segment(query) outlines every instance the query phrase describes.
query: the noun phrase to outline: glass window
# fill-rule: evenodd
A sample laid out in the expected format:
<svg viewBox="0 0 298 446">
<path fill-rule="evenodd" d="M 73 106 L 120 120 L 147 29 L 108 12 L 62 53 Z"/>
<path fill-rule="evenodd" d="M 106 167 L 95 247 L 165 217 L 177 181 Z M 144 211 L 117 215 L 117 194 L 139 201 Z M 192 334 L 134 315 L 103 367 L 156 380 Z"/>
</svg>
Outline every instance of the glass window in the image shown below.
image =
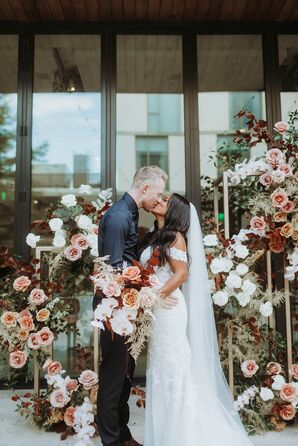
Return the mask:
<svg viewBox="0 0 298 446">
<path fill-rule="evenodd" d="M 101 119 L 100 36 L 96 35 L 36 35 L 35 45 L 33 111 L 33 146 L 32 169 L 32 219 L 40 219 L 51 203 L 56 203 L 63 194 L 77 193 L 77 188 L 82 184 L 92 185 L 94 196 L 87 197 L 92 200 L 100 190 Z M 92 315 L 92 293 L 83 293 L 78 296 L 68 296 L 73 311 L 69 319 L 69 333 L 60 335 L 54 343 L 54 357 L 60 361 L 70 374 L 76 374 L 76 345 L 78 341 L 82 347 L 90 347 L 92 340 L 92 329 L 90 322 Z M 81 337 L 76 338 L 78 329 Z"/>
<path fill-rule="evenodd" d="M 287 122 L 289 113 L 298 109 L 298 43 L 298 35 L 280 35 L 278 40 L 279 44 L 279 66 L 281 89 L 281 102 L 282 120 Z"/>
<path fill-rule="evenodd" d="M 18 37 L 14 35 L 0 35 L 0 58 L 1 62 L 0 75 L 0 246 L 4 246 L 13 249 L 13 234 L 12 229 L 14 225 L 15 184 L 16 154 L 16 126 L 17 104 L 17 78 L 18 56 Z"/>
</svg>

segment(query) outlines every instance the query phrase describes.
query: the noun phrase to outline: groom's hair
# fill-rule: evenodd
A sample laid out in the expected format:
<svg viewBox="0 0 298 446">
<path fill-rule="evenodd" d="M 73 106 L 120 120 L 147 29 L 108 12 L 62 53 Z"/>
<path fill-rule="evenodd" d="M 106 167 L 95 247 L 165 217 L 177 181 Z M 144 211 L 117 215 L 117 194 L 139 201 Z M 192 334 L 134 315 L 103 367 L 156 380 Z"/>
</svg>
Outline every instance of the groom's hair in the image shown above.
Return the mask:
<svg viewBox="0 0 298 446">
<path fill-rule="evenodd" d="M 165 184 L 168 178 L 168 176 L 164 170 L 163 170 L 159 167 L 155 165 L 151 165 L 153 166 L 145 166 L 141 168 L 135 173 L 132 187 L 135 188 L 139 187 L 144 184 L 149 183 L 154 183 L 160 179 L 164 179 Z"/>
</svg>

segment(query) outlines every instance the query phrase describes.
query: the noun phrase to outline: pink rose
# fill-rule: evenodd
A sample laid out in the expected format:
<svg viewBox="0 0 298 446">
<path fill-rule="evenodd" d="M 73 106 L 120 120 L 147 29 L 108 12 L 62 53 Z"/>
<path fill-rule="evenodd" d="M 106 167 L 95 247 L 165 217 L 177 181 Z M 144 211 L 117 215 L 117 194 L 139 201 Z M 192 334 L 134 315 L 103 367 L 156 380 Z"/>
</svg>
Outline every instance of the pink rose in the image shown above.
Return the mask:
<svg viewBox="0 0 298 446">
<path fill-rule="evenodd" d="M 48 327 L 44 327 L 38 332 L 37 333 L 39 340 L 40 346 L 47 346 L 51 345 L 54 339 L 54 335 Z"/>
<path fill-rule="evenodd" d="M 287 383 L 283 385 L 280 391 L 280 395 L 281 399 L 285 401 L 290 403 L 296 400 L 298 396 L 298 393 L 296 388 L 293 384 Z"/>
<path fill-rule="evenodd" d="M 121 294 L 121 287 L 118 283 L 108 282 L 108 283 L 104 285 L 102 290 L 106 297 L 110 298 L 111 297 L 119 297 Z"/>
<path fill-rule="evenodd" d="M 266 224 L 265 220 L 263 216 L 259 217 L 258 216 L 254 216 L 250 221 L 250 225 L 253 230 L 257 232 L 262 232 L 265 230 Z"/>
<path fill-rule="evenodd" d="M 52 392 L 50 396 L 50 402 L 53 407 L 60 408 L 64 407 L 70 400 L 70 399 L 66 392 L 60 389 L 57 389 Z"/>
<path fill-rule="evenodd" d="M 281 373 L 282 369 L 281 365 L 279 363 L 273 362 L 269 362 L 267 365 L 267 374 L 270 375 L 277 375 Z"/>
<path fill-rule="evenodd" d="M 279 414 L 283 420 L 288 421 L 292 420 L 295 416 L 296 415 L 296 411 L 292 404 L 287 404 L 289 405 L 282 405 L 279 410 Z"/>
<path fill-rule="evenodd" d="M 298 380 L 298 364 L 293 364 L 290 370 L 290 374 L 292 375 L 294 379 Z"/>
<path fill-rule="evenodd" d="M 31 292 L 28 299 L 29 303 L 30 303 L 34 305 L 39 305 L 45 302 L 48 298 L 42 289 L 34 288 Z"/>
<path fill-rule="evenodd" d="M 82 254 L 82 250 L 79 246 L 75 245 L 70 245 L 64 250 L 64 254 L 67 259 L 74 262 L 80 258 L 81 258 Z"/>
<path fill-rule="evenodd" d="M 280 188 L 279 188 L 272 193 L 270 197 L 274 206 L 281 208 L 286 205 L 289 200 L 287 194 L 284 189 Z"/>
<path fill-rule="evenodd" d="M 133 283 L 137 283 L 140 281 L 141 277 L 141 273 L 140 269 L 136 266 L 130 266 L 126 268 L 125 268 L 122 273 L 122 277 L 126 280 L 127 280 Z"/>
<path fill-rule="evenodd" d="M 13 287 L 16 291 L 25 292 L 30 285 L 31 284 L 31 280 L 26 276 L 20 276 L 19 278 L 15 279 L 15 281 L 13 283 Z"/>
<path fill-rule="evenodd" d="M 36 334 L 38 333 L 31 333 L 29 336 L 27 343 L 28 347 L 33 350 L 36 350 L 40 348 L 40 344 L 38 335 Z"/>
<path fill-rule="evenodd" d="M 83 385 L 84 389 L 88 390 L 98 383 L 98 377 L 96 373 L 90 370 L 86 370 L 82 372 L 78 379 L 79 382 Z"/>
<path fill-rule="evenodd" d="M 290 212 L 294 210 L 295 206 L 294 202 L 289 200 L 282 208 L 282 211 L 285 212 Z"/>
<path fill-rule="evenodd" d="M 77 246 L 78 246 L 83 250 L 85 250 L 89 248 L 90 246 L 88 239 L 85 235 L 81 234 L 76 234 L 72 236 L 71 240 L 71 244 Z"/>
<path fill-rule="evenodd" d="M 73 426 L 74 424 L 74 419 L 75 407 L 71 406 L 68 406 L 64 414 L 64 421 L 67 426 Z"/>
<path fill-rule="evenodd" d="M 47 358 L 43 366 L 42 367 L 43 370 L 46 370 L 51 363 L 53 362 L 52 358 L 48 357 L 50 358 Z"/>
<path fill-rule="evenodd" d="M 274 128 L 277 132 L 281 134 L 285 133 L 288 129 L 289 127 L 287 123 L 280 121 L 275 123 Z"/>
<path fill-rule="evenodd" d="M 22 368 L 26 363 L 28 356 L 25 352 L 21 351 L 15 351 L 11 353 L 10 354 L 10 366 L 13 368 Z"/>
<path fill-rule="evenodd" d="M 270 174 L 269 173 L 265 173 L 260 176 L 260 180 L 259 180 L 262 185 L 266 186 L 270 186 L 272 183 L 272 178 Z"/>
<path fill-rule="evenodd" d="M 292 176 L 293 174 L 293 173 L 292 169 L 290 165 L 285 163 L 286 164 L 283 164 L 278 167 L 278 171 L 279 171 L 283 172 L 286 176 Z"/>
<path fill-rule="evenodd" d="M 284 162 L 284 154 L 279 149 L 275 148 L 268 150 L 268 151 L 266 155 L 266 159 L 268 163 L 275 167 Z"/>
<path fill-rule="evenodd" d="M 22 330 L 33 331 L 35 328 L 32 315 L 28 310 L 23 310 L 18 314 L 17 319 L 17 320 Z"/>
<path fill-rule="evenodd" d="M 66 389 L 68 392 L 72 392 L 76 390 L 77 390 L 77 389 L 79 385 L 77 379 L 68 379 L 70 380 L 66 382 Z"/>
<path fill-rule="evenodd" d="M 17 312 L 7 311 L 3 313 L 1 317 L 1 321 L 5 326 L 9 328 L 12 327 L 16 327 L 18 313 Z"/>
<path fill-rule="evenodd" d="M 48 374 L 52 376 L 53 375 L 60 374 L 61 370 L 62 370 L 62 366 L 60 362 L 56 361 L 53 361 L 48 365 L 47 370 Z"/>
<path fill-rule="evenodd" d="M 241 369 L 245 377 L 250 378 L 256 373 L 259 368 L 260 367 L 256 364 L 255 360 L 245 360 L 241 365 Z"/>
<path fill-rule="evenodd" d="M 151 287 L 157 287 L 161 285 L 160 281 L 155 274 L 152 274 L 150 275 L 148 280 Z"/>
</svg>

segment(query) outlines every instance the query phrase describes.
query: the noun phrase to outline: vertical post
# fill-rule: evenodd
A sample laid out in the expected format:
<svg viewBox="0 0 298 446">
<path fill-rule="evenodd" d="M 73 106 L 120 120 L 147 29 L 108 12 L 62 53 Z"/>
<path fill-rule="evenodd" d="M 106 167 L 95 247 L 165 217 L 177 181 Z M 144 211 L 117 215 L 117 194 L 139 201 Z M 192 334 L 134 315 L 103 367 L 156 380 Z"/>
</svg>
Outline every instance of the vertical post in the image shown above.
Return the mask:
<svg viewBox="0 0 298 446">
<path fill-rule="evenodd" d="M 272 295 L 272 271 L 271 256 L 271 252 L 269 249 L 266 253 L 266 260 L 267 280 L 267 289 L 270 296 Z M 269 326 L 271 329 L 275 329 L 275 325 L 274 310 L 273 311 L 269 318 Z"/>
<path fill-rule="evenodd" d="M 228 355 L 229 375 L 229 385 L 231 392 L 232 396 L 234 396 L 234 375 L 233 356 L 232 350 L 233 334 L 232 329 L 229 325 L 228 330 Z"/>
<path fill-rule="evenodd" d="M 39 359 L 39 355 L 37 351 L 34 351 L 34 394 L 37 396 L 41 395 L 40 394 L 40 374 Z"/>
<path fill-rule="evenodd" d="M 94 327 L 93 329 L 94 341 L 94 372 L 98 374 L 99 372 L 99 329 L 98 327 Z"/>
<path fill-rule="evenodd" d="M 287 352 L 287 361 L 289 381 L 293 380 L 292 379 L 290 374 L 289 373 L 290 368 L 292 367 L 293 361 L 292 340 L 292 334 L 291 313 L 291 308 L 290 293 L 289 282 L 286 278 L 285 281 L 285 303 L 286 325 L 286 330 Z"/>
<path fill-rule="evenodd" d="M 223 191 L 224 211 L 224 229 L 225 237 L 227 240 L 230 236 L 230 232 L 229 213 L 229 200 L 228 181 L 228 176 L 227 172 L 223 172 Z"/>
<path fill-rule="evenodd" d="M 217 231 L 219 228 L 219 212 L 218 195 L 218 186 L 215 186 L 214 184 L 214 215 Z"/>
</svg>

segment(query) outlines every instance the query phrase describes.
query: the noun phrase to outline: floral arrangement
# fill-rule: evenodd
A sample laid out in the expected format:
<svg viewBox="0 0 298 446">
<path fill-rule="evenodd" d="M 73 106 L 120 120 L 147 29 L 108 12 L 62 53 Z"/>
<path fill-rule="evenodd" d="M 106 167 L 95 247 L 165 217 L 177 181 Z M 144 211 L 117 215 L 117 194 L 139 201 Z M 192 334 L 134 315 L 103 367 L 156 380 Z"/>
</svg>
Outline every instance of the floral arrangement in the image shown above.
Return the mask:
<svg viewBox="0 0 298 446">
<path fill-rule="evenodd" d="M 2 250 L 0 264 L 2 268 L 9 268 L 10 274 L 1 278 L 0 283 L 1 292 L 0 321 L 0 343 L 2 351 L 9 354 L 9 364 L 14 370 L 21 369 L 27 364 L 28 360 L 32 357 L 34 352 L 38 352 L 40 356 L 48 355 L 55 336 L 59 333 L 65 330 L 67 322 L 66 317 L 68 313 L 68 309 L 60 298 L 56 296 L 59 284 L 47 281 L 41 290 L 40 286 L 40 282 L 37 276 L 36 261 L 27 264 L 9 257 L 6 250 Z"/>
<path fill-rule="evenodd" d="M 17 402 L 17 411 L 23 416 L 29 417 L 36 425 L 47 430 L 54 430 L 61 433 L 61 440 L 63 440 L 69 435 L 74 435 L 74 446 L 88 445 L 91 439 L 96 433 L 97 428 L 94 419 L 96 412 L 96 403 L 98 387 L 98 377 L 96 373 L 90 370 L 83 370 L 78 379 L 74 379 L 69 376 L 63 377 L 64 372 L 60 363 L 49 358 L 47 358 L 43 366 L 46 373 L 45 377 L 47 381 L 48 385 L 47 391 L 40 396 L 35 396 L 30 393 L 26 393 L 22 397 L 16 394 L 11 399 Z"/>
<path fill-rule="evenodd" d="M 257 378 L 257 385 L 259 386 L 254 385 L 246 389 L 243 393 L 239 395 L 234 404 L 235 409 L 240 412 L 247 426 L 249 426 L 253 433 L 257 425 L 260 429 L 273 428 L 279 431 L 284 429 L 288 423 L 293 421 L 297 415 L 298 401 L 298 364 L 293 364 L 289 372 L 291 377 L 294 381 L 290 382 L 286 382 L 281 364 L 274 362 L 269 362 L 266 366 L 261 376 Z M 258 371 L 259 367 L 254 360 L 246 360 L 240 365 L 244 376 L 249 379 L 255 378 Z"/>
<path fill-rule="evenodd" d="M 136 360 L 150 335 L 151 331 L 152 308 L 157 302 L 159 298 L 155 288 L 160 284 L 154 273 L 154 269 L 159 263 L 159 252 L 155 250 L 144 269 L 137 261 L 133 266 L 124 266 L 122 271 L 116 270 L 106 263 L 106 257 L 97 259 L 98 270 L 91 278 L 97 292 L 101 293 L 102 298 L 94 312 L 94 320 L 91 324 L 103 330 L 107 329 L 116 334 L 127 337 L 127 341 L 131 355 Z"/>
<path fill-rule="evenodd" d="M 58 204 L 51 206 L 46 212 L 44 220 L 39 220 L 32 222 L 31 229 L 38 233 L 30 232 L 26 238 L 26 242 L 31 248 L 35 248 L 38 243 L 52 236 L 51 244 L 56 248 L 60 248 L 62 252 L 55 256 L 50 263 L 50 275 L 53 280 L 58 280 L 61 284 L 60 293 L 65 296 L 72 296 L 91 289 L 92 285 L 88 275 L 93 272 L 94 266 L 94 260 L 98 255 L 97 245 L 98 233 L 98 224 L 101 217 L 111 204 L 111 199 L 112 193 L 111 189 L 104 190 L 99 193 L 96 200 L 89 203 L 85 197 L 93 192 L 90 185 L 81 185 L 78 191 L 78 196 L 71 194 L 64 195 Z"/>
</svg>

